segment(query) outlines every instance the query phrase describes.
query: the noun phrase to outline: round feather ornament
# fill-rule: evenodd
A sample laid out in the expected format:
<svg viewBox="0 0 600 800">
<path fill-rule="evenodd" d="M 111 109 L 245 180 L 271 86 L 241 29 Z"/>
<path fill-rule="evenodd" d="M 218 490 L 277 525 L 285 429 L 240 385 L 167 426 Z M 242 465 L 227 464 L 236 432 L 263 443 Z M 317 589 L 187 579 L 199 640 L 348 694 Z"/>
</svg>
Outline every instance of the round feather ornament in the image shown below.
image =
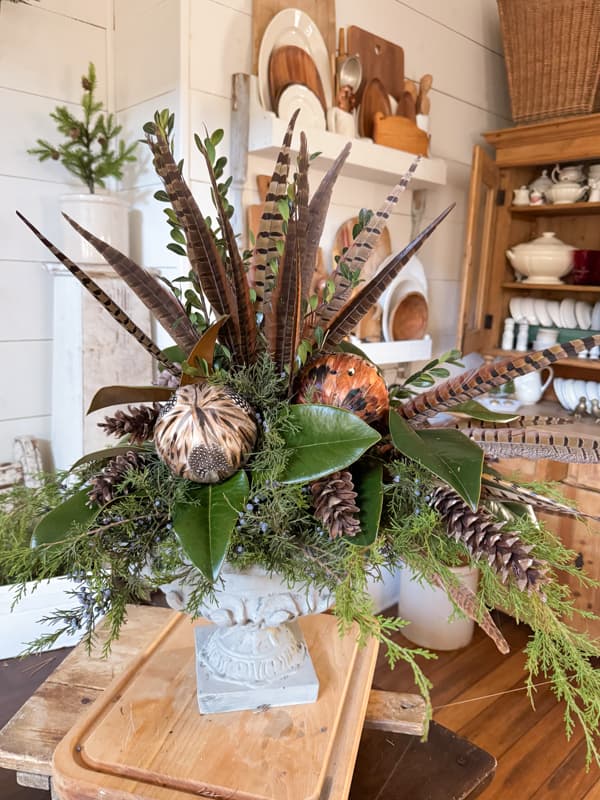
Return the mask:
<svg viewBox="0 0 600 800">
<path fill-rule="evenodd" d="M 356 355 L 349 353 L 325 353 L 309 361 L 298 375 L 296 386 L 298 403 L 311 403 L 329 405 L 349 410 L 369 423 L 379 422 L 387 413 L 389 408 L 389 397 L 385 382 L 374 364 Z"/>
<path fill-rule="evenodd" d="M 230 388 L 204 383 L 181 386 L 163 408 L 154 428 L 154 441 L 158 454 L 174 474 L 199 483 L 216 483 L 232 475 L 245 463 L 253 448 L 257 435 L 257 424 L 253 410 L 246 400 Z"/>
</svg>

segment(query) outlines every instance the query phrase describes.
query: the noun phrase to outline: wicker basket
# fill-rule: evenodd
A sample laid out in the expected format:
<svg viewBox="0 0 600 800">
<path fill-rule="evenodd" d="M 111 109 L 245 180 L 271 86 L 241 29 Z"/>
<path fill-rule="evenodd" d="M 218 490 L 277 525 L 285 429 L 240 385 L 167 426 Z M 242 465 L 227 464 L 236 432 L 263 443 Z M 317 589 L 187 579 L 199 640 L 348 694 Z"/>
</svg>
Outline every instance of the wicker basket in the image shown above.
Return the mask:
<svg viewBox="0 0 600 800">
<path fill-rule="evenodd" d="M 515 122 L 524 123 L 559 117 L 592 113 L 600 109 L 598 92 L 600 72 L 600 0 L 497 0 L 503 39 L 513 117 Z"/>
</svg>

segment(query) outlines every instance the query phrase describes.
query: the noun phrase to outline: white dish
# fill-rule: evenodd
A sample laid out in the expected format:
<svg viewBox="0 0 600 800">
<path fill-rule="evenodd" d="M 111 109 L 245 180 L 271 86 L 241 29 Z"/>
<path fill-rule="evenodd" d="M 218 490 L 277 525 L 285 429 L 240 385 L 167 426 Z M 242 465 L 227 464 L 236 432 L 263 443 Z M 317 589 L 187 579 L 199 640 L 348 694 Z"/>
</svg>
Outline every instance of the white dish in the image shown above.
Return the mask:
<svg viewBox="0 0 600 800">
<path fill-rule="evenodd" d="M 547 303 L 546 299 L 540 298 L 534 298 L 534 306 L 535 312 L 541 326 L 547 327 L 552 325 L 552 320 L 548 312 Z"/>
<path fill-rule="evenodd" d="M 566 379 L 563 385 L 563 389 L 565 398 L 567 402 L 569 410 L 574 410 L 579 400 L 580 395 L 577 394 L 575 387 L 575 381 L 572 379 Z"/>
<path fill-rule="evenodd" d="M 586 394 L 589 401 L 590 401 L 589 406 L 591 411 L 591 401 L 599 399 L 598 391 L 599 387 L 599 383 L 592 381 L 586 381 Z"/>
<path fill-rule="evenodd" d="M 279 99 L 276 115 L 287 122 L 292 116 L 296 109 L 301 108 L 296 123 L 300 131 L 308 128 L 326 130 L 326 119 L 319 99 L 309 88 L 301 84 L 291 84 L 284 89 Z"/>
<path fill-rule="evenodd" d="M 531 325 L 538 325 L 538 319 L 535 310 L 535 306 L 534 299 L 530 297 L 525 297 L 521 299 L 521 311 L 527 321 Z"/>
<path fill-rule="evenodd" d="M 562 324 L 560 312 L 560 301 L 548 300 L 546 303 L 547 310 L 553 324 L 557 327 L 562 327 Z"/>
<path fill-rule="evenodd" d="M 512 297 L 509 302 L 509 307 L 512 318 L 518 321 L 524 318 L 521 305 L 522 297 Z"/>
<path fill-rule="evenodd" d="M 584 398 L 586 402 L 586 408 L 590 409 L 587 393 L 586 381 L 582 380 L 572 380 L 573 390 L 576 396 L 576 402 L 574 408 L 579 402 L 581 398 Z"/>
<path fill-rule="evenodd" d="M 591 330 L 600 330 L 600 300 L 594 304 L 592 311 L 591 324 Z"/>
<path fill-rule="evenodd" d="M 563 384 L 564 380 L 561 378 L 555 378 L 553 382 L 553 387 L 556 395 L 559 402 L 562 407 L 568 410 L 568 405 L 564 393 L 563 388 Z"/>
<path fill-rule="evenodd" d="M 318 28 L 312 19 L 300 9 L 289 8 L 281 11 L 272 18 L 265 30 L 260 45 L 258 63 L 258 86 L 260 102 L 266 110 L 273 110 L 270 99 L 268 76 L 268 69 L 271 53 L 280 46 L 291 45 L 299 47 L 307 52 L 312 58 L 317 68 L 322 84 L 327 108 L 333 107 L 333 90 L 330 69 L 330 61 L 326 44 Z"/>
<path fill-rule="evenodd" d="M 379 300 L 379 305 L 385 310 L 391 302 L 389 298 L 399 284 L 408 279 L 416 281 L 421 286 L 421 290 L 426 299 L 428 298 L 428 286 L 424 268 L 417 256 L 412 256 L 407 263 L 400 271 L 389 286 L 382 294 Z M 395 253 L 383 259 L 377 271 L 379 272 L 395 257 Z"/>
<path fill-rule="evenodd" d="M 577 319 L 575 315 L 575 301 L 571 298 L 564 298 L 560 304 L 560 314 L 562 323 L 561 327 L 566 328 L 577 328 Z"/>
<path fill-rule="evenodd" d="M 580 328 L 587 331 L 591 326 L 592 312 L 592 308 L 591 304 L 585 301 L 576 301 L 575 308 L 575 314 L 577 322 Z"/>
</svg>

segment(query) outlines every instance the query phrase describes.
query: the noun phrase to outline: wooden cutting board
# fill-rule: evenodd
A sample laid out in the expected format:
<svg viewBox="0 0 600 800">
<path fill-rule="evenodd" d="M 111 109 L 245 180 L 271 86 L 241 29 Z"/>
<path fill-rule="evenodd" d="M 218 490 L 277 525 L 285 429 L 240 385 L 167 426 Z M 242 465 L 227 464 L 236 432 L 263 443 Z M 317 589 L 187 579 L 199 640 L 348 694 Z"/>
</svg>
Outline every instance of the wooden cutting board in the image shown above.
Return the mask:
<svg viewBox="0 0 600 800">
<path fill-rule="evenodd" d="M 382 82 L 388 94 L 390 94 L 398 101 L 402 100 L 404 89 L 404 52 L 402 47 L 366 31 L 356 26 L 350 26 L 347 31 L 347 51 L 349 55 L 358 54 L 361 60 L 363 71 L 363 80 L 357 96 L 358 103 L 362 102 L 362 93 L 370 80 L 377 78 Z"/>
<path fill-rule="evenodd" d="M 54 755 L 53 780 L 62 800 L 102 797 L 106 800 L 189 800 L 200 795 L 234 797 L 244 800 L 317 800 L 325 783 L 332 779 L 331 766 L 350 776 L 358 742 L 355 731 L 360 730 L 366 709 L 377 646 L 371 642 L 359 655 L 355 633 L 339 638 L 335 616 L 316 615 L 299 619 L 321 684 L 317 703 L 268 709 L 260 713 L 250 711 L 202 715 L 196 710 L 195 659 L 192 622 L 182 614 L 170 622 L 134 664 L 110 687 L 59 745 Z M 366 671 L 361 665 L 366 657 Z"/>
<path fill-rule="evenodd" d="M 363 89 L 362 100 L 359 107 L 358 124 L 359 135 L 371 138 L 373 138 L 375 114 L 381 113 L 385 116 L 391 115 L 391 108 L 388 93 L 383 83 L 377 78 L 372 78 Z"/>
<path fill-rule="evenodd" d="M 285 88 L 292 84 L 300 84 L 311 90 L 318 98 L 325 113 L 327 112 L 327 108 L 323 86 L 317 67 L 311 56 L 302 49 L 291 45 L 287 45 L 279 48 L 272 53 L 269 62 L 268 76 L 269 82 L 269 89 L 272 108 L 277 109 L 280 95 Z"/>
</svg>

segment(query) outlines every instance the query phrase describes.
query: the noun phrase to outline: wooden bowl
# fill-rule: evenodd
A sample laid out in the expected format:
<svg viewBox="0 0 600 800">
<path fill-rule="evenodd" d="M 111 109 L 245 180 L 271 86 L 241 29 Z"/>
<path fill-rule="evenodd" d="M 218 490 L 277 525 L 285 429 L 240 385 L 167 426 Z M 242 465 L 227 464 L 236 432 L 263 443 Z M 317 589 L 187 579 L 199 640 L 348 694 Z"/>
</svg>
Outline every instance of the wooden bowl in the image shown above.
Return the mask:
<svg viewBox="0 0 600 800">
<path fill-rule="evenodd" d="M 386 116 L 378 110 L 373 116 L 373 136 L 375 143 L 385 146 L 420 155 L 427 156 L 429 140 L 426 132 L 418 128 L 414 122 L 402 116 Z"/>
<path fill-rule="evenodd" d="M 427 300 L 421 292 L 411 292 L 400 300 L 390 313 L 389 328 L 394 341 L 420 339 L 426 334 L 428 322 L 428 307 Z"/>
<path fill-rule="evenodd" d="M 323 86 L 319 72 L 315 63 L 309 54 L 300 48 L 292 45 L 287 45 L 279 48 L 272 53 L 269 60 L 268 75 L 269 89 L 272 107 L 277 109 L 279 99 L 284 89 L 291 84 L 300 84 L 305 86 L 317 96 L 325 113 L 327 109 Z"/>
</svg>

